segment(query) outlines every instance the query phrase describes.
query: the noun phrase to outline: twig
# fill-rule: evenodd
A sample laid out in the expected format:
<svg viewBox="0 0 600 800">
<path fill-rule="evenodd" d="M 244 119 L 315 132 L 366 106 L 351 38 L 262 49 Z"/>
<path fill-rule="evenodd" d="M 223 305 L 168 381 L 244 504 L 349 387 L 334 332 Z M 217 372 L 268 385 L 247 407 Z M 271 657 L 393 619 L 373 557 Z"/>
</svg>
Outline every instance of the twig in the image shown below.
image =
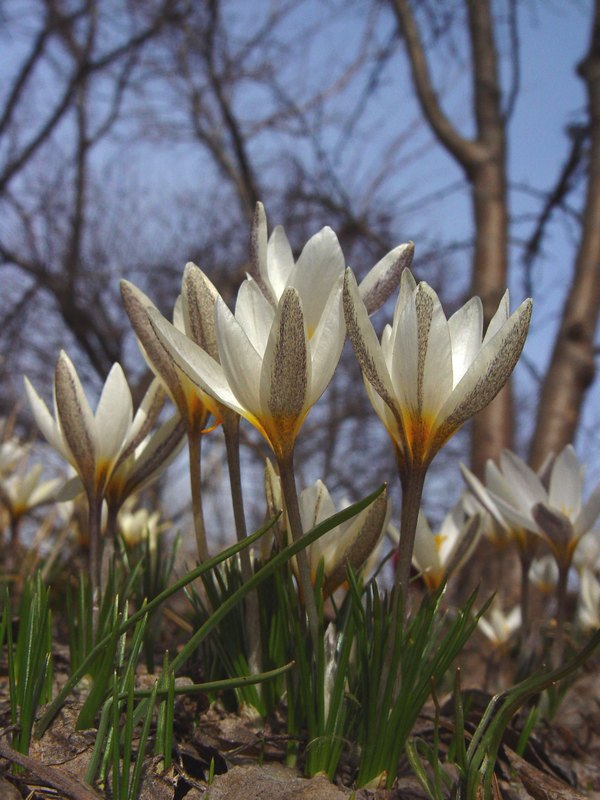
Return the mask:
<svg viewBox="0 0 600 800">
<path fill-rule="evenodd" d="M 101 796 L 91 787 L 73 777 L 67 777 L 66 772 L 45 765 L 35 758 L 19 753 L 11 748 L 6 742 L 0 740 L 0 756 L 24 768 L 37 778 L 58 791 L 61 795 L 70 800 L 102 800 Z"/>
</svg>

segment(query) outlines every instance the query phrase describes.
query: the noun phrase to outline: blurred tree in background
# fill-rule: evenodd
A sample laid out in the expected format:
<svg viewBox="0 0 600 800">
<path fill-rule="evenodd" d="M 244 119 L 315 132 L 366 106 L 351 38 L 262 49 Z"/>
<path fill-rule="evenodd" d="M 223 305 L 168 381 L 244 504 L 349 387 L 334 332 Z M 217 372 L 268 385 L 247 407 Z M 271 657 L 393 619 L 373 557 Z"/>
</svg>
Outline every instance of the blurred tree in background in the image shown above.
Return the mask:
<svg viewBox="0 0 600 800">
<path fill-rule="evenodd" d="M 589 35 L 574 55 L 587 95 L 587 107 L 564 121 L 567 133 L 564 157 L 557 159 L 556 172 L 523 189 L 531 197 L 531 213 L 516 235 L 509 202 L 513 181 L 507 157 L 521 82 L 523 14 L 559 14 L 550 3 L 519 4 L 516 0 L 381 0 L 377 2 L 318 0 L 3 0 L 0 6 L 0 414 L 8 415 L 22 397 L 22 373 L 49 390 L 57 349 L 65 348 L 87 381 L 98 389 L 113 362 L 120 361 L 140 394 L 148 378 L 119 298 L 118 278 L 128 277 L 148 293 L 165 314 L 173 307 L 186 260 L 200 265 L 230 302 L 247 268 L 249 232 L 256 200 L 264 201 L 271 227 L 282 222 L 296 248 L 326 223 L 337 232 L 349 265 L 361 275 L 394 245 L 412 238 L 417 244 L 415 274 L 428 280 L 452 307 L 474 292 L 482 297 L 487 320 L 507 285 L 533 293 L 536 317 L 544 317 L 544 301 L 531 278 L 535 263 L 546 257 L 545 268 L 570 277 L 546 370 L 537 368 L 531 355 L 529 379 L 516 387 L 521 415 L 508 389 L 449 447 L 434 470 L 440 476 L 446 459 L 469 458 L 477 471 L 504 446 L 530 449 L 534 465 L 575 438 L 588 390 L 595 380 L 595 338 L 600 297 L 600 2 L 577 4 L 575 12 L 588 18 Z M 358 369 L 348 347 L 334 383 L 304 427 L 297 464 L 355 498 L 394 473 L 391 450 L 363 390 Z M 563 217 L 575 231 L 570 265 L 549 260 L 544 243 Z M 431 221 L 450 213 L 456 221 L 451 236 Z M 246 433 L 257 454 L 263 446 Z M 462 92 L 458 107 L 452 81 Z M 458 478 L 448 499 L 459 493 Z"/>
</svg>

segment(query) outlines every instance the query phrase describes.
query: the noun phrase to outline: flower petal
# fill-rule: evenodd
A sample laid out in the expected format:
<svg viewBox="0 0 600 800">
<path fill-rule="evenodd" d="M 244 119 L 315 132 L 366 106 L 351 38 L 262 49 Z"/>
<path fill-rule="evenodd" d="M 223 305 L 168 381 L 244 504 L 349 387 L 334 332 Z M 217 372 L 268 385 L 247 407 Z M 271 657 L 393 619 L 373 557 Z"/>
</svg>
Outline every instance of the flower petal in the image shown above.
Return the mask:
<svg viewBox="0 0 600 800">
<path fill-rule="evenodd" d="M 552 468 L 548 492 L 548 499 L 550 506 L 559 510 L 573 521 L 578 516 L 581 509 L 581 501 L 583 490 L 583 473 L 581 465 L 572 446 L 568 444 L 557 457 Z"/>
<path fill-rule="evenodd" d="M 310 238 L 305 245 L 292 274 L 288 285 L 296 288 L 301 298 L 305 318 L 308 337 L 311 338 L 317 326 L 326 301 L 339 275 L 343 274 L 345 266 L 344 257 L 336 235 L 331 228 L 326 227 Z"/>
<path fill-rule="evenodd" d="M 121 365 L 116 362 L 111 369 L 103 387 L 96 411 L 93 428 L 95 441 L 96 466 L 102 465 L 106 462 L 114 463 L 122 448 L 132 423 L 133 411 L 131 393 Z"/>
<path fill-rule="evenodd" d="M 457 385 L 475 359 L 482 345 L 483 327 L 483 307 L 479 297 L 473 297 L 448 319 L 452 350 L 453 387 Z"/>
<path fill-rule="evenodd" d="M 309 406 L 314 405 L 328 386 L 339 361 L 345 340 L 346 330 L 342 305 L 342 276 L 339 277 L 337 285 L 332 289 L 313 337 L 309 343 L 312 367 L 308 401 Z"/>
<path fill-rule="evenodd" d="M 531 300 L 525 300 L 498 332 L 485 344 L 440 411 L 439 418 L 449 432 L 456 430 L 467 420 L 487 405 L 497 394 L 509 378 L 522 351 L 528 331 L 532 306 Z"/>
<path fill-rule="evenodd" d="M 238 413 L 241 413 L 241 407 L 230 387 L 220 364 L 170 323 L 155 309 L 149 309 L 148 314 L 150 322 L 158 340 L 164 348 L 165 355 L 185 374 L 192 383 Z"/>
<path fill-rule="evenodd" d="M 600 483 L 592 492 L 574 522 L 574 533 L 577 538 L 581 537 L 592 528 L 600 513 Z"/>
<path fill-rule="evenodd" d="M 275 227 L 268 241 L 266 263 L 266 275 L 263 271 L 263 277 L 269 284 L 276 304 L 278 302 L 289 282 L 294 268 L 294 257 L 287 236 L 283 227 L 279 225 Z"/>
<path fill-rule="evenodd" d="M 413 241 L 399 245 L 382 258 L 367 274 L 359 286 L 359 292 L 369 315 L 373 313 L 380 308 L 396 289 L 400 281 L 402 272 L 411 265 L 415 247 Z"/>
<path fill-rule="evenodd" d="M 275 313 L 274 308 L 265 297 L 255 280 L 249 279 L 242 282 L 236 300 L 235 317 L 245 332 L 257 353 L 262 356 L 265 352 Z"/>
<path fill-rule="evenodd" d="M 527 512 L 537 503 L 548 503 L 547 493 L 538 476 L 525 462 L 509 450 L 503 450 L 500 457 L 500 465 L 502 473 L 514 499 L 513 501 L 520 510 Z"/>
<path fill-rule="evenodd" d="M 384 359 L 382 349 L 369 318 L 365 307 L 360 297 L 356 280 L 351 270 L 347 269 L 345 274 L 343 296 L 344 313 L 348 334 L 361 369 L 365 377 L 377 393 L 391 409 L 396 409 L 394 390 L 389 372 Z"/>
<path fill-rule="evenodd" d="M 509 290 L 507 289 L 504 294 L 494 315 L 488 325 L 482 344 L 484 345 L 498 333 L 509 318 L 510 310 L 510 301 Z"/>
<path fill-rule="evenodd" d="M 223 301 L 219 297 L 216 304 L 216 319 L 218 348 L 222 370 L 230 390 L 235 397 L 238 404 L 256 416 L 260 416 L 263 409 L 260 394 L 260 376 L 262 364 L 262 354 L 257 353 L 248 335 Z"/>
<path fill-rule="evenodd" d="M 218 360 L 218 350 L 216 337 L 215 316 L 215 304 L 218 293 L 213 284 L 195 264 L 189 262 L 185 267 L 182 284 L 182 304 L 185 323 L 185 329 L 188 336 L 207 352 L 213 359 Z"/>
<path fill-rule="evenodd" d="M 55 382 L 57 411 L 64 437 L 73 456 L 74 463 L 88 492 L 97 491 L 95 466 L 96 462 L 95 420 L 77 374 L 70 360 L 64 351 L 60 351 L 55 372 Z"/>
<path fill-rule="evenodd" d="M 27 377 L 24 377 L 25 389 L 30 407 L 37 425 L 43 435 L 51 446 L 71 464 L 73 461 L 73 457 L 70 451 L 67 443 L 62 435 L 59 425 L 50 412 L 46 404 L 39 395 Z"/>
<path fill-rule="evenodd" d="M 261 407 L 273 422 L 281 441 L 276 443 L 271 436 L 271 445 L 293 446 L 297 431 L 308 408 L 307 400 L 311 378 L 311 370 L 302 304 L 298 293 L 295 288 L 287 288 L 280 300 L 262 365 L 260 384 L 260 395 Z"/>
<path fill-rule="evenodd" d="M 149 308 L 160 314 L 152 302 L 142 291 L 126 280 L 121 280 L 120 284 L 121 294 L 127 315 L 141 346 L 143 356 L 153 371 L 163 382 L 177 407 L 181 410 L 185 408 L 185 398 L 181 389 L 173 360 L 167 353 L 156 332 L 149 318 Z"/>
</svg>

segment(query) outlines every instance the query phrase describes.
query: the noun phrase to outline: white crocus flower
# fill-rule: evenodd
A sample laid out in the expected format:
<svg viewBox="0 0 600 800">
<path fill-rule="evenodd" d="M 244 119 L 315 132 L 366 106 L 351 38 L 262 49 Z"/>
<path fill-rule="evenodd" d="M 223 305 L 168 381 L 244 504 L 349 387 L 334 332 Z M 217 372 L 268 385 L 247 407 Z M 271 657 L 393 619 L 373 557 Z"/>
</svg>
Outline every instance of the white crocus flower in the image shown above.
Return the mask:
<svg viewBox="0 0 600 800">
<path fill-rule="evenodd" d="M 130 321 L 138 340 L 142 352 L 148 364 L 156 376 L 160 379 L 184 421 L 189 435 L 197 437 L 205 426 L 214 402 L 178 368 L 161 343 L 151 326 L 148 314 L 149 308 L 156 308 L 146 294 L 125 279 L 120 283 L 123 302 Z M 175 306 L 173 314 L 174 325 L 181 330 L 187 332 L 185 322 L 186 315 L 182 312 L 182 304 L 179 300 Z"/>
<path fill-rule="evenodd" d="M 178 414 L 149 434 L 129 452 L 122 454 L 116 467 L 111 474 L 104 491 L 104 498 L 109 506 L 116 514 L 129 497 L 147 487 L 172 461 L 180 450 L 184 440 L 185 425 Z M 79 476 L 74 476 L 64 485 L 57 498 L 60 502 L 72 499 L 85 490 Z"/>
<path fill-rule="evenodd" d="M 500 646 L 507 643 L 515 632 L 521 627 L 521 609 L 517 606 L 507 613 L 503 612 L 497 604 L 494 604 L 488 613 L 483 617 L 478 620 L 478 627 L 487 638 L 496 646 Z"/>
<path fill-rule="evenodd" d="M 385 489 L 373 503 L 353 517 L 329 531 L 306 548 L 312 582 L 314 583 L 321 562 L 323 562 L 324 586 L 328 594 L 332 594 L 346 579 L 346 566 L 350 565 L 355 572 L 365 568 L 382 537 L 389 520 L 390 506 L 387 500 L 387 493 Z M 299 495 L 300 514 L 304 531 L 308 531 L 350 504 L 344 500 L 337 509 L 326 486 L 320 479 L 305 489 Z M 280 482 L 271 462 L 267 460 L 265 473 L 268 510 L 273 515 L 284 509 Z M 296 559 L 292 559 L 292 565 L 297 573 Z M 284 514 L 284 526 L 287 521 Z M 291 539 L 290 531 L 287 538 Z"/>
<path fill-rule="evenodd" d="M 529 577 L 532 582 L 543 595 L 551 595 L 555 592 L 559 577 L 558 567 L 555 558 L 549 554 L 532 560 L 529 572 Z"/>
<path fill-rule="evenodd" d="M 283 226 L 276 226 L 268 238 L 266 214 L 262 203 L 257 203 L 252 236 L 252 268 L 250 277 L 256 281 L 265 297 L 275 308 L 286 288 L 296 287 L 305 308 L 309 333 L 316 326 L 326 299 L 333 286 L 344 273 L 345 260 L 336 235 L 331 228 L 325 227 L 309 239 L 296 262 Z M 414 244 L 410 242 L 396 247 L 382 258 L 368 273 L 359 286 L 359 293 L 370 315 L 378 309 L 397 288 L 403 270 L 410 265 L 414 251 Z"/>
<path fill-rule="evenodd" d="M 161 521 L 161 515 L 159 511 L 149 512 L 144 506 L 134 510 L 129 504 L 125 504 L 118 515 L 118 529 L 127 548 L 133 548 L 140 544 L 143 540 L 148 539 L 151 543 L 156 541 L 157 537 L 165 528 L 165 523 Z"/>
<path fill-rule="evenodd" d="M 15 473 L 8 478 L 0 482 L 0 502 L 4 503 L 12 516 L 18 517 L 38 506 L 43 504 L 54 498 L 57 489 L 61 482 L 60 478 L 41 481 L 42 465 L 38 463 L 25 473 Z"/>
<path fill-rule="evenodd" d="M 164 402 L 164 395 L 158 381 L 153 381 L 134 417 L 131 393 L 121 366 L 115 363 L 105 382 L 95 413 L 91 409 L 74 366 L 64 351 L 60 352 L 56 367 L 54 389 L 54 417 L 26 377 L 26 391 L 35 420 L 46 439 L 77 471 L 87 492 L 102 494 L 113 472 L 122 459 L 127 456 L 149 432 Z"/>
<path fill-rule="evenodd" d="M 597 573 L 600 573 L 600 531 L 593 529 L 581 537 L 573 556 L 573 565 L 579 573 L 584 569 L 588 568 Z"/>
<path fill-rule="evenodd" d="M 16 467 L 18 463 L 24 461 L 28 454 L 29 448 L 23 445 L 14 437 L 10 437 L 0 441 L 0 477 L 10 472 Z"/>
<path fill-rule="evenodd" d="M 74 366 L 66 354 L 61 350 L 56 366 L 54 385 L 54 417 L 26 377 L 25 385 L 31 408 L 39 428 L 47 440 L 76 470 L 86 491 L 89 516 L 90 571 L 93 593 L 100 585 L 101 545 L 101 519 L 103 498 L 107 486 L 116 468 L 135 448 L 151 430 L 164 402 L 165 396 L 158 380 L 153 380 L 134 416 L 131 393 L 121 366 L 117 363 L 111 369 L 104 385 L 95 413 L 92 411 Z"/>
<path fill-rule="evenodd" d="M 409 269 L 402 272 L 400 290 L 391 325 L 385 326 L 380 343 L 371 323 L 354 276 L 350 270 L 346 271 L 343 299 L 347 331 L 360 366 L 372 405 L 386 428 L 395 446 L 403 497 L 401 528 L 396 577 L 405 610 L 414 540 L 426 471 L 435 455 L 444 444 L 465 422 L 489 403 L 506 383 L 522 351 L 530 322 L 532 302 L 527 299 L 510 317 L 507 291 L 483 336 L 483 303 L 474 297 L 448 319 L 434 290 L 424 281 L 417 285 Z"/>
<path fill-rule="evenodd" d="M 585 630 L 592 630 L 600 628 L 600 582 L 595 574 L 590 569 L 583 569 L 580 576 L 581 586 L 580 584 L 579 600 L 576 615 L 579 626 Z"/>
<path fill-rule="evenodd" d="M 380 344 L 370 321 L 353 274 L 347 269 L 344 287 L 344 307 L 348 332 L 364 376 L 368 393 L 375 410 L 387 429 L 397 449 L 401 473 L 416 469 L 426 469 L 438 450 L 465 422 L 489 403 L 506 383 L 522 351 L 530 322 L 532 302 L 526 299 L 510 317 L 507 291 L 483 336 L 483 306 L 479 298 L 473 298 L 448 319 L 434 290 L 424 281 L 417 285 L 409 269 L 404 269 L 392 324 L 385 327 Z"/>
<path fill-rule="evenodd" d="M 286 288 L 275 310 L 253 282 L 244 280 L 238 295 L 234 316 L 219 297 L 216 302 L 215 313 L 217 344 L 220 363 L 205 350 L 179 331 L 159 314 L 150 308 L 149 315 L 158 336 L 175 363 L 195 384 L 254 425 L 268 441 L 278 458 L 290 457 L 298 433 L 308 412 L 326 388 L 338 363 L 345 335 L 340 299 L 342 286 L 340 278 L 326 299 L 320 316 L 310 336 L 308 332 L 307 319 L 299 292 L 293 287 Z"/>
<path fill-rule="evenodd" d="M 550 468 L 547 485 L 528 465 L 512 452 L 504 450 L 500 458 L 500 469 L 490 463 L 487 474 L 487 494 L 507 523 L 515 529 L 524 529 L 542 537 L 551 550 L 561 568 L 568 569 L 578 543 L 584 534 L 590 530 L 600 513 L 600 484 L 595 488 L 586 502 L 582 502 L 584 470 L 578 459 L 572 446 L 568 445 L 557 457 Z"/>
<path fill-rule="evenodd" d="M 438 533 L 434 534 L 424 514 L 420 511 L 418 521 L 412 560 L 414 565 L 421 574 L 428 589 L 432 592 L 439 587 L 444 579 L 461 568 L 471 555 L 481 535 L 481 518 L 477 515 L 466 517 L 463 506 L 460 500 L 444 518 Z"/>
</svg>

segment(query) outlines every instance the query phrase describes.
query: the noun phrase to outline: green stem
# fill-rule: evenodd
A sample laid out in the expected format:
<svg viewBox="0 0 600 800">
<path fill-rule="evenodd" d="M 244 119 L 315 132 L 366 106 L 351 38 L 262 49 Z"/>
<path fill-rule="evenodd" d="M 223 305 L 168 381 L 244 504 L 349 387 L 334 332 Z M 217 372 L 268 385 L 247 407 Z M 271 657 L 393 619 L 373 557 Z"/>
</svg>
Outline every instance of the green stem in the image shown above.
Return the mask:
<svg viewBox="0 0 600 800">
<path fill-rule="evenodd" d="M 209 558 L 207 545 L 205 525 L 203 513 L 202 502 L 201 469 L 201 447 L 202 437 L 197 431 L 188 430 L 188 445 L 190 468 L 190 478 L 192 501 L 194 527 L 198 552 L 198 558 L 201 563 Z"/>
<path fill-rule="evenodd" d="M 395 653 L 399 628 L 404 625 L 408 617 L 408 594 L 413 548 L 426 471 L 423 469 L 405 470 L 399 469 L 402 486 L 402 502 L 400 526 L 400 538 L 397 551 L 398 555 L 392 601 L 392 617 L 383 660 L 378 702 L 381 706 L 390 680 L 395 680 L 390 674 Z"/>
<path fill-rule="evenodd" d="M 400 593 L 401 605 L 405 619 L 407 615 L 407 604 L 411 565 L 419 511 L 421 504 L 426 469 L 411 469 L 402 483 L 402 502 L 400 528 L 400 538 L 398 548 L 398 557 L 395 578 L 395 590 Z"/>
<path fill-rule="evenodd" d="M 293 451 L 287 456 L 278 457 L 278 464 L 282 488 L 290 530 L 294 544 L 302 539 L 304 531 L 302 525 L 294 474 L 293 459 Z M 300 579 L 300 585 L 308 618 L 309 628 L 315 653 L 317 648 L 319 627 L 317 611 L 307 555 L 304 549 L 296 555 Z"/>
<path fill-rule="evenodd" d="M 101 535 L 102 505 L 102 495 L 96 491 L 88 493 L 88 526 L 90 583 L 92 595 L 92 606 L 93 610 L 92 625 L 95 637 L 100 600 L 103 592 L 101 569 L 102 545 Z"/>
<path fill-rule="evenodd" d="M 223 428 L 225 440 L 236 534 L 238 542 L 243 542 L 247 535 L 247 530 L 244 507 L 241 474 L 239 443 L 239 415 L 227 415 L 223 422 Z M 258 592 L 254 590 L 247 595 L 245 602 L 246 639 L 248 646 L 248 653 L 249 665 L 251 674 L 257 674 L 261 672 L 262 664 L 262 651 Z M 252 577 L 252 568 L 249 549 L 245 548 L 239 553 L 243 580 L 246 584 Z"/>
<path fill-rule="evenodd" d="M 556 636 L 552 651 L 552 664 L 555 669 L 559 668 L 563 661 L 565 642 L 565 633 L 567 590 L 568 576 L 570 565 L 570 560 L 566 563 L 558 563 L 559 570 L 556 595 L 557 599 Z"/>
</svg>

